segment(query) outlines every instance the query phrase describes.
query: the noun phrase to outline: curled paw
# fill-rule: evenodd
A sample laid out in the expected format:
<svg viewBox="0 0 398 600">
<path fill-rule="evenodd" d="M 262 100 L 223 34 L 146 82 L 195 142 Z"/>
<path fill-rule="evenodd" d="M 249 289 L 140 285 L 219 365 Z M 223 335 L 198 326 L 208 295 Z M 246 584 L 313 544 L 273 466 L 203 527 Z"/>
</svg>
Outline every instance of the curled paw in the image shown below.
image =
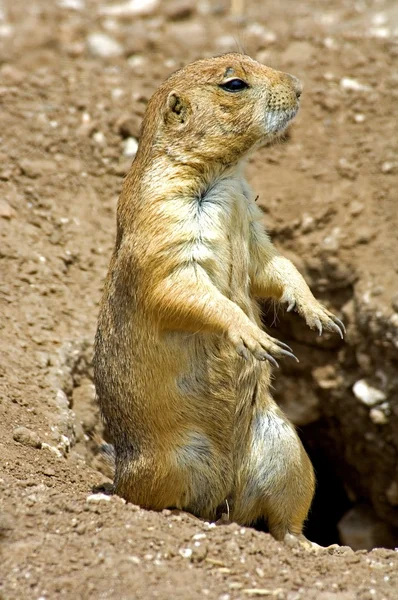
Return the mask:
<svg viewBox="0 0 398 600">
<path fill-rule="evenodd" d="M 317 301 L 308 304 L 302 303 L 298 303 L 293 299 L 289 299 L 288 302 L 287 313 L 294 309 L 303 317 L 310 328 L 318 330 L 320 336 L 322 334 L 324 329 L 325 330 L 338 333 L 343 340 L 346 330 L 342 321 Z"/>
<path fill-rule="evenodd" d="M 277 367 L 279 366 L 276 358 L 290 357 L 298 361 L 289 346 L 278 340 L 270 336 L 256 325 L 250 321 L 240 326 L 232 326 L 228 333 L 228 337 L 234 346 L 238 354 L 247 360 L 251 354 L 258 360 L 262 361 L 267 360 L 272 364 Z"/>
</svg>

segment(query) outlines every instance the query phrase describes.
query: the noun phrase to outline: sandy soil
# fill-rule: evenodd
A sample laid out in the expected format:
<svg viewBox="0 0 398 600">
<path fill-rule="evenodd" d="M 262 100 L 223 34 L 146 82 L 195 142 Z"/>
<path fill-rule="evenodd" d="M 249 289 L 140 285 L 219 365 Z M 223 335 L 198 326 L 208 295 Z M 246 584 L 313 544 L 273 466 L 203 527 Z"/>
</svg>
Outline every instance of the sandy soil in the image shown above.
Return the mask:
<svg viewBox="0 0 398 600">
<path fill-rule="evenodd" d="M 398 592 L 398 466 L 398 338 L 397 211 L 395 194 L 398 170 L 396 139 L 398 9 L 394 1 L 383 0 L 353 3 L 347 0 L 270 3 L 247 0 L 243 18 L 232 18 L 228 2 L 166 0 L 143 16 L 104 15 L 104 7 L 118 8 L 118 3 L 89 0 L 0 1 L 0 330 L 0 598 L 209 599 L 229 600 L 270 596 L 282 600 L 394 600 Z M 305 86 L 301 111 L 283 144 L 259 151 L 248 166 L 250 181 L 260 196 L 265 222 L 276 244 L 297 264 L 318 296 L 346 321 L 348 331 L 345 343 L 330 335 L 319 339 L 294 316 L 265 315 L 275 334 L 292 344 L 301 364 L 285 366 L 274 378 L 275 396 L 298 426 L 317 469 L 319 488 L 307 529 L 309 537 L 323 544 L 338 542 L 352 545 L 315 554 L 281 545 L 264 532 L 232 525 L 215 527 L 184 514 L 146 512 L 115 497 L 91 495 L 105 481 L 92 434 L 104 435 L 95 404 L 90 362 L 98 304 L 115 233 L 115 209 L 122 178 L 128 168 L 147 99 L 166 75 L 190 60 L 241 48 L 268 65 L 297 74 Z"/>
</svg>

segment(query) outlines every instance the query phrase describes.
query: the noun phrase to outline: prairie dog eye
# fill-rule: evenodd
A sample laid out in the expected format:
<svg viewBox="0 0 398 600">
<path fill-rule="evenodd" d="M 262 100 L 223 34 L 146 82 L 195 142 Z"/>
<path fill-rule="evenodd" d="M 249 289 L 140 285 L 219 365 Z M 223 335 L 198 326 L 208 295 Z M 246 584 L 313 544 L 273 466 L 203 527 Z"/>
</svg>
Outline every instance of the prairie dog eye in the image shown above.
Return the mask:
<svg viewBox="0 0 398 600">
<path fill-rule="evenodd" d="M 244 81 L 240 79 L 236 78 L 234 78 L 224 83 L 219 86 L 220 87 L 226 91 L 231 92 L 238 92 L 243 90 L 249 87 L 249 85 Z"/>
</svg>

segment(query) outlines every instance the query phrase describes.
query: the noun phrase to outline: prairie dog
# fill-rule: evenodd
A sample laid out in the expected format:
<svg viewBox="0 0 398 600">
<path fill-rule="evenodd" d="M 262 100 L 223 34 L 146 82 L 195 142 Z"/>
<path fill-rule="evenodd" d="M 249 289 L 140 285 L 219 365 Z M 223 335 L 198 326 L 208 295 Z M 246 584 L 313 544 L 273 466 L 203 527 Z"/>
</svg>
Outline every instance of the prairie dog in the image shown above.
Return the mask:
<svg viewBox="0 0 398 600">
<path fill-rule="evenodd" d="M 343 333 L 344 325 L 316 300 L 296 268 L 274 248 L 261 223 L 262 216 L 243 174 L 244 160 L 257 145 L 280 134 L 296 114 L 302 89 L 297 78 L 264 66 L 244 55 L 234 53 L 195 62 L 172 74 L 155 93 L 147 105 L 138 152 L 123 185 L 117 212 L 117 236 L 102 299 L 95 343 L 94 369 L 98 400 L 116 451 L 115 491 L 125 499 L 150 509 L 179 508 L 206 519 L 216 519 L 218 510 L 228 501 L 231 519 L 245 525 L 264 517 L 273 536 L 281 540 L 288 534 L 300 536 L 314 493 L 313 467 L 293 427 L 269 394 L 271 364 L 284 357 L 294 357 L 289 347 L 262 331 L 258 300 L 270 297 L 297 311 L 310 327 Z"/>
</svg>

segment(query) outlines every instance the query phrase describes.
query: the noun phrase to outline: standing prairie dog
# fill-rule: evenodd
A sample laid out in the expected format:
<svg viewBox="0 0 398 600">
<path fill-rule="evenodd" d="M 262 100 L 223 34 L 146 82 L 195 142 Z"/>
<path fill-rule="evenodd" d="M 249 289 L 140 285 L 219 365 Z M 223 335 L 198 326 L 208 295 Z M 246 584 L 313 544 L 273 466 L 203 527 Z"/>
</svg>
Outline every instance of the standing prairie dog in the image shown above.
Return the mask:
<svg viewBox="0 0 398 600">
<path fill-rule="evenodd" d="M 212 520 L 228 500 L 230 519 L 246 525 L 265 518 L 274 537 L 282 540 L 286 534 L 300 536 L 314 493 L 313 467 L 292 425 L 270 396 L 270 364 L 293 355 L 289 347 L 262 331 L 258 298 L 272 298 L 297 311 L 310 327 L 343 333 L 344 325 L 316 300 L 294 265 L 276 251 L 262 226 L 262 216 L 243 174 L 244 160 L 257 144 L 270 140 L 285 129 L 298 110 L 302 86 L 295 77 L 266 67 L 244 55 L 234 53 L 195 62 L 172 74 L 148 102 L 138 151 L 123 187 L 117 211 L 117 236 L 101 304 L 94 356 L 95 380 L 99 403 L 116 450 L 115 491 L 125 499 L 150 509 L 178 508 Z"/>
</svg>

